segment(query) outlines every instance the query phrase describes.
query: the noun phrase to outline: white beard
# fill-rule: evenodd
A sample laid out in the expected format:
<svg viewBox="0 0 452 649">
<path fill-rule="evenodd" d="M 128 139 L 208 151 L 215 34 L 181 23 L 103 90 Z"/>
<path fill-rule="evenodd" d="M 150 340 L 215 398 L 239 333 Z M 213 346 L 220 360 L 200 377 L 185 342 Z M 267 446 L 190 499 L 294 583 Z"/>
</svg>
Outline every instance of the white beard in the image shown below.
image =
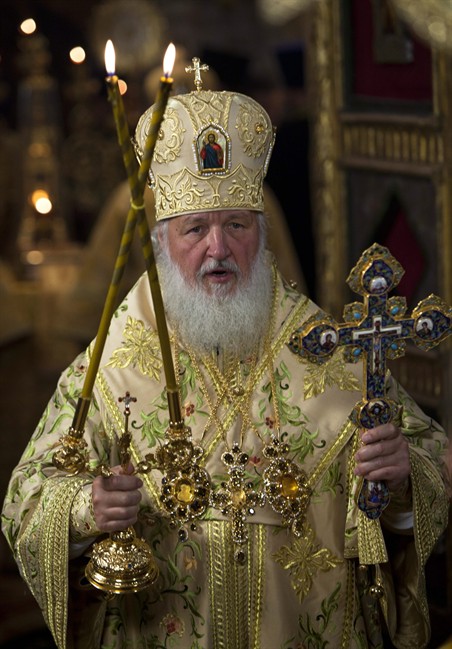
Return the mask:
<svg viewBox="0 0 452 649">
<path fill-rule="evenodd" d="M 158 250 L 157 259 L 158 272 L 167 316 L 170 324 L 177 332 L 183 342 L 202 355 L 221 350 L 243 359 L 256 352 L 268 329 L 272 303 L 272 274 L 265 250 L 262 245 L 251 268 L 249 278 L 243 279 L 237 266 L 228 262 L 209 262 L 204 264 L 198 275 L 196 286 L 191 285 L 183 275 L 178 264 L 172 261 L 165 245 Z M 210 294 L 203 288 L 201 277 L 203 273 L 221 267 L 237 271 L 237 284 L 231 295 L 228 287 L 223 285 L 214 286 Z"/>
</svg>

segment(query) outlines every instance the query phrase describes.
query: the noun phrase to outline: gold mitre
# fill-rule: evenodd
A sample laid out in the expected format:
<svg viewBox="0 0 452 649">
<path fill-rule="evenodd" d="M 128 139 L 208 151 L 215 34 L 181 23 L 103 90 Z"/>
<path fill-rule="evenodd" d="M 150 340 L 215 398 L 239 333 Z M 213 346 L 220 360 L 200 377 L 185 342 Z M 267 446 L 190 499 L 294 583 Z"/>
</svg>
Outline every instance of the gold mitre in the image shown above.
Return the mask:
<svg viewBox="0 0 452 649">
<path fill-rule="evenodd" d="M 267 112 L 253 99 L 240 93 L 225 91 L 196 90 L 191 93 L 170 97 L 156 144 L 149 175 L 150 185 L 154 192 L 156 216 L 157 221 L 192 212 L 231 209 L 242 209 L 263 211 L 263 181 L 267 171 L 274 142 L 274 130 Z M 140 161 L 142 156 L 154 106 L 152 106 L 140 117 L 135 134 L 135 147 Z"/>
</svg>

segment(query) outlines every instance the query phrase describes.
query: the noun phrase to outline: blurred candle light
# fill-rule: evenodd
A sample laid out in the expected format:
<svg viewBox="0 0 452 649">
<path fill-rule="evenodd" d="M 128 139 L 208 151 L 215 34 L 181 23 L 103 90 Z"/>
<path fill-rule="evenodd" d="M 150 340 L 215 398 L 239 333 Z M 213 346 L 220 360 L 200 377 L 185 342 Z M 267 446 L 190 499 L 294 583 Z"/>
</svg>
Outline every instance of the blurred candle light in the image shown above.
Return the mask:
<svg viewBox="0 0 452 649">
<path fill-rule="evenodd" d="M 53 207 L 52 203 L 48 194 L 45 190 L 39 189 L 33 192 L 31 196 L 31 202 L 39 214 L 46 214 L 50 213 Z"/>
<path fill-rule="evenodd" d="M 29 35 L 35 32 L 37 28 L 37 26 L 35 20 L 31 18 L 28 18 L 23 21 L 20 25 L 20 29 L 24 34 Z"/>
<path fill-rule="evenodd" d="M 86 54 L 84 49 L 80 46 L 76 46 L 70 50 L 69 55 L 71 61 L 76 64 L 79 64 L 85 61 L 86 57 Z"/>
</svg>

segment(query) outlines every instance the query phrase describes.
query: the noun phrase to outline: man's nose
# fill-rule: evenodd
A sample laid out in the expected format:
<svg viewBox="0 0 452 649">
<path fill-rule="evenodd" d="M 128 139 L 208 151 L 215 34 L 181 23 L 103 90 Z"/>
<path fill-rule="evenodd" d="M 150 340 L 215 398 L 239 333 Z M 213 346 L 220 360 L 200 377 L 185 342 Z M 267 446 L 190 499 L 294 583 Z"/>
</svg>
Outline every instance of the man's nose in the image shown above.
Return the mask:
<svg viewBox="0 0 452 649">
<path fill-rule="evenodd" d="M 214 227 L 209 230 L 208 236 L 208 253 L 212 258 L 219 259 L 224 259 L 229 256 L 230 250 L 227 241 L 227 236 L 221 227 Z"/>
</svg>

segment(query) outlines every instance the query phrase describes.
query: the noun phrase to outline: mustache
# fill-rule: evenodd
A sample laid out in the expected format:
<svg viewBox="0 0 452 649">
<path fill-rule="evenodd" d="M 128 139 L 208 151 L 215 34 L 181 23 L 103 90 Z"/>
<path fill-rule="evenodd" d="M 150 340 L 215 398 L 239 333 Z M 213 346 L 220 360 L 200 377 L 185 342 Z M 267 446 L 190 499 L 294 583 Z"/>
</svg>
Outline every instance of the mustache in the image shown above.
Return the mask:
<svg viewBox="0 0 452 649">
<path fill-rule="evenodd" d="M 239 266 L 234 262 L 230 260 L 219 260 L 211 259 L 203 263 L 201 267 L 198 271 L 196 275 L 198 280 L 203 278 L 207 274 L 217 271 L 226 271 L 233 272 L 240 276 L 241 272 Z"/>
</svg>

